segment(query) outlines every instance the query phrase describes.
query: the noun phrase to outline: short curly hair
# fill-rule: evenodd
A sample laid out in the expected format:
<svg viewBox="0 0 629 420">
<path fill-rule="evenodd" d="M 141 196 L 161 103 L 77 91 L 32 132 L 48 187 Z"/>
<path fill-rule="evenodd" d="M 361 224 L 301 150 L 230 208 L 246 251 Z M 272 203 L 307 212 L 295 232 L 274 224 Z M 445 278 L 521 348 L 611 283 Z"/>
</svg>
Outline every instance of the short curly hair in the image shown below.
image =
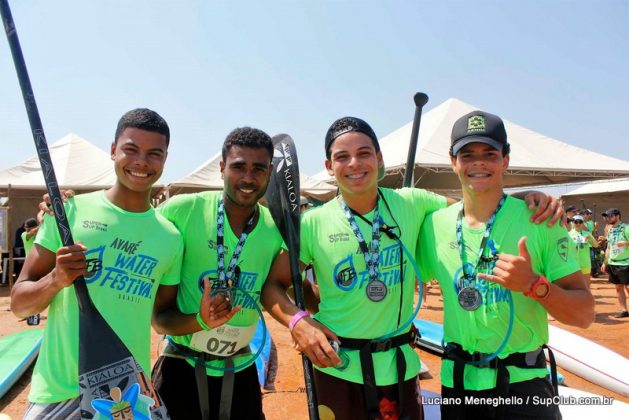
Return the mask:
<svg viewBox="0 0 629 420">
<path fill-rule="evenodd" d="M 269 159 L 272 159 L 273 155 L 273 144 L 270 136 L 262 130 L 250 127 L 241 127 L 235 129 L 228 134 L 223 144 L 222 151 L 222 157 L 225 162 L 228 153 L 232 146 L 238 146 L 252 148 L 263 148 L 267 150 L 269 154 Z"/>
<path fill-rule="evenodd" d="M 156 112 L 146 108 L 139 108 L 126 112 L 120 119 L 116 128 L 114 141 L 117 141 L 119 137 L 126 128 L 135 128 L 152 132 L 156 132 L 165 136 L 167 146 L 169 145 L 170 135 L 169 127 L 166 121 Z"/>
</svg>

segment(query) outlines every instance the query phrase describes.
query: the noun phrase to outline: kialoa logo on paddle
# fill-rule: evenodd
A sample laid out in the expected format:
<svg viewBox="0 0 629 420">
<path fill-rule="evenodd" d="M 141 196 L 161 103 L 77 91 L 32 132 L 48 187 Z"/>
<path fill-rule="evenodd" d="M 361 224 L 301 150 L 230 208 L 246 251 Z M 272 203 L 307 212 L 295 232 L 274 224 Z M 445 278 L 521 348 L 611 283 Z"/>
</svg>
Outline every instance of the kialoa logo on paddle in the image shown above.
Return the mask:
<svg viewBox="0 0 629 420">
<path fill-rule="evenodd" d="M 96 308 L 89 295 L 85 279 L 81 276 L 75 280 L 74 284 L 79 310 L 79 346 L 78 367 L 81 419 L 102 419 L 125 413 L 133 414 L 137 418 L 169 419 L 166 409 L 160 400 L 148 378 L 129 350 Z M 57 225 L 63 246 L 70 246 L 74 244 L 71 232 L 59 190 L 55 173 L 35 99 L 10 9 L 7 0 L 0 0 L 0 11 L 26 108 L 32 133 L 47 189 L 52 202 Z"/>
<path fill-rule="evenodd" d="M 295 189 L 296 180 L 291 167 L 296 158 L 291 152 L 291 146 L 289 142 L 290 137 L 284 134 L 280 134 L 274 137 L 274 151 L 273 162 L 276 167 L 275 171 L 283 176 L 284 180 L 284 184 L 287 192 L 286 197 L 288 200 L 291 207 L 291 211 L 294 212 L 299 208 L 299 196 L 298 181 Z"/>
</svg>

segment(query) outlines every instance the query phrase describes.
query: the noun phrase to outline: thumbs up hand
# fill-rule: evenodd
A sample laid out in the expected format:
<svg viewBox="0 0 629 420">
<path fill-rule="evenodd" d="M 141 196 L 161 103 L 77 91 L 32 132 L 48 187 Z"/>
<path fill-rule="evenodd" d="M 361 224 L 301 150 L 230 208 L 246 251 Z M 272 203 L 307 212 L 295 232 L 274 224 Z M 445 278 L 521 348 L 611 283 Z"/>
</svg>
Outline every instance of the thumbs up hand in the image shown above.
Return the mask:
<svg viewBox="0 0 629 420">
<path fill-rule="evenodd" d="M 498 284 L 513 291 L 520 292 L 528 292 L 531 288 L 535 278 L 532 268 L 530 255 L 526 246 L 526 235 L 518 241 L 518 256 L 514 255 L 502 253 L 498 255 L 498 260 L 493 270 L 493 274 L 478 273 L 478 278 L 484 279 Z"/>
</svg>

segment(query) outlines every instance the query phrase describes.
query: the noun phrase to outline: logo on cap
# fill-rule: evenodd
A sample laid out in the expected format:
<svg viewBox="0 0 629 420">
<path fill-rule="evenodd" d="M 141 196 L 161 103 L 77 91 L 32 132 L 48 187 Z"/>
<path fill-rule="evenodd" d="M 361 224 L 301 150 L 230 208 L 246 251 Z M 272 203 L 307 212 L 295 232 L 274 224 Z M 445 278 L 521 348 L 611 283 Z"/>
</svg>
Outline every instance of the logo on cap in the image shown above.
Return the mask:
<svg viewBox="0 0 629 420">
<path fill-rule="evenodd" d="M 474 115 L 468 118 L 468 123 L 467 130 L 468 132 L 477 131 L 485 131 L 486 128 L 485 123 L 485 117 L 482 115 Z"/>
</svg>

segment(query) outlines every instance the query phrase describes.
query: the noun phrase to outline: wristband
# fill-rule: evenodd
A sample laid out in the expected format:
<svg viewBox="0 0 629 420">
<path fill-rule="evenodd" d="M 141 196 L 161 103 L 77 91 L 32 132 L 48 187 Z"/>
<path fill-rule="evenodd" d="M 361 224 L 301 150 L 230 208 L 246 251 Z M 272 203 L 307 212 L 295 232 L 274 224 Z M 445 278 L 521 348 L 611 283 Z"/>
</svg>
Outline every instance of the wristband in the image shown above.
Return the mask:
<svg viewBox="0 0 629 420">
<path fill-rule="evenodd" d="M 294 315 L 293 316 L 290 321 L 288 326 L 291 333 L 295 326 L 302 318 L 311 316 L 309 312 L 305 310 L 301 310 Z"/>
<path fill-rule="evenodd" d="M 536 299 L 544 299 L 549 294 L 550 290 L 550 285 L 547 279 L 543 276 L 539 275 L 537 280 L 532 284 L 529 291 L 524 293 L 525 296 Z"/>
<path fill-rule="evenodd" d="M 199 311 L 196 315 L 196 320 L 199 325 L 202 329 L 206 331 L 210 331 L 211 329 L 203 320 Z"/>
</svg>

